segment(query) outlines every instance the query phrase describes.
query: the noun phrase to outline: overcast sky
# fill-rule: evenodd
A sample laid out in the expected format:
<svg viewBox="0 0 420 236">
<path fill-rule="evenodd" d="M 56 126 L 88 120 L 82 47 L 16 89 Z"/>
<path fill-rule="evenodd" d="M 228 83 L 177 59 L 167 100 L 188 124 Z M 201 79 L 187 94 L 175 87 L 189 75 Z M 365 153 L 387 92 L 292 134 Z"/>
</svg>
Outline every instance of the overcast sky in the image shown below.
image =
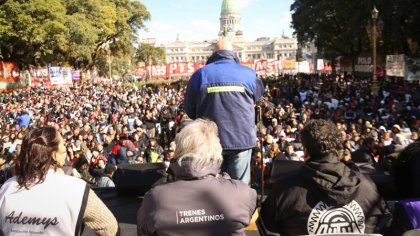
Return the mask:
<svg viewBox="0 0 420 236">
<path fill-rule="evenodd" d="M 147 32 L 142 30 L 140 33 L 140 38 L 156 38 L 158 42 L 163 43 L 175 41 L 178 33 L 181 41 L 207 40 L 216 39 L 219 29 L 219 22 L 222 0 L 141 0 L 151 14 L 151 20 L 146 22 Z M 290 27 L 291 17 L 290 10 L 290 6 L 294 0 L 238 0 L 241 10 L 241 18 L 242 30 L 246 40 L 254 40 L 259 37 L 280 37 L 283 33 L 287 36 L 291 37 L 294 31 Z"/>
</svg>

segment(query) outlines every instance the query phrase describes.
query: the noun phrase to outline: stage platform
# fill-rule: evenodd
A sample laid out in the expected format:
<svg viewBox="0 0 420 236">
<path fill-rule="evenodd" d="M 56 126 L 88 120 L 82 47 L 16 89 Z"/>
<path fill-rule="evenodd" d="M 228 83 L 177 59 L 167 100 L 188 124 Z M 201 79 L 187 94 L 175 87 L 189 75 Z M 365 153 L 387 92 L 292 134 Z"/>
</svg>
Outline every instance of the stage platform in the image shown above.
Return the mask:
<svg viewBox="0 0 420 236">
<path fill-rule="evenodd" d="M 116 217 L 120 227 L 121 235 L 126 236 L 124 235 L 131 236 L 137 234 L 136 218 L 137 211 L 140 207 L 142 202 L 142 197 L 134 196 L 129 196 L 119 195 L 116 188 L 92 188 L 104 202 Z M 361 163 L 357 165 L 362 173 L 366 176 L 370 177 L 376 184 L 381 195 L 389 202 L 394 202 L 397 198 L 396 190 L 392 178 L 389 173 L 379 166 Z M 296 174 L 296 167 L 292 168 L 287 164 L 286 160 L 277 166 L 272 174 L 273 180 L 280 179 L 291 174 Z M 247 227 L 246 231 L 246 235 L 253 236 L 258 236 L 259 234 L 255 222 L 258 216 L 256 212 L 252 219 L 250 226 Z M 95 235 L 90 229 L 86 228 L 82 235 L 85 236 L 91 236 Z M 264 196 L 270 193 L 270 187 L 264 189 Z M 262 192 L 261 189 L 256 189 L 258 194 L 259 200 Z M 300 164 L 299 167 L 304 163 L 299 163 L 293 161 L 291 164 L 295 165 Z"/>
</svg>

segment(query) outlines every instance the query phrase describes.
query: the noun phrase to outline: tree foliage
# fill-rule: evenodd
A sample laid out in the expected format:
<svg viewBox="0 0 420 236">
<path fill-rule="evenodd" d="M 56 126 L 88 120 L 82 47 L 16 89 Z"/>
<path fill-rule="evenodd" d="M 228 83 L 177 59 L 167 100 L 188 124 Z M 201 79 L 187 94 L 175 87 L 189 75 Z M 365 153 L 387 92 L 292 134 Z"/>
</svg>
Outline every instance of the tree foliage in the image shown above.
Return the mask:
<svg viewBox="0 0 420 236">
<path fill-rule="evenodd" d="M 132 44 L 137 38 L 138 30 L 144 27 L 144 22 L 150 18 L 150 14 L 144 5 L 138 1 L 126 0 L 5 0 L 0 6 L 0 60 L 17 61 L 21 66 L 30 64 L 43 65 L 50 63 L 72 66 L 78 68 L 90 68 L 96 65 L 101 55 L 110 53 L 115 57 L 126 57 L 134 52 Z"/>
<path fill-rule="evenodd" d="M 136 53 L 136 58 L 137 62 L 143 62 L 147 65 L 152 64 L 165 63 L 166 54 L 164 49 L 159 47 L 157 47 L 147 44 L 141 44 L 137 50 Z"/>
<path fill-rule="evenodd" d="M 316 47 L 326 56 L 345 56 L 353 58 L 361 53 L 371 51 L 371 43 L 368 32 L 367 27 L 372 21 L 371 16 L 371 12 L 375 4 L 379 12 L 379 18 L 380 26 L 383 26 L 378 43 L 379 52 L 383 55 L 390 53 L 404 53 L 408 55 L 417 53 L 410 50 L 407 41 L 408 37 L 414 42 L 420 43 L 420 1 L 416 0 L 321 0 L 295 0 L 291 6 L 292 18 L 292 25 L 295 29 L 295 33 L 300 43 L 314 42 Z"/>
</svg>

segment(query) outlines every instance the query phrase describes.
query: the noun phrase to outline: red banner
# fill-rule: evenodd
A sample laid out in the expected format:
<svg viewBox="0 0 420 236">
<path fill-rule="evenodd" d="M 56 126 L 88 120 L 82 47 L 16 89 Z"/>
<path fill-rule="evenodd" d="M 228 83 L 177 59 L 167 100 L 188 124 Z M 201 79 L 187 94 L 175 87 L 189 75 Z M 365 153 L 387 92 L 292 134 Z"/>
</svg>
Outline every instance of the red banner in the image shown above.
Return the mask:
<svg viewBox="0 0 420 236">
<path fill-rule="evenodd" d="M 142 77 L 146 76 L 146 67 L 144 66 L 138 66 L 134 68 L 134 76 L 138 76 Z"/>
<path fill-rule="evenodd" d="M 204 63 L 192 62 L 174 62 L 176 63 L 171 63 L 167 65 L 167 75 L 170 76 L 187 76 L 192 74 L 197 70 L 205 65 Z"/>
<path fill-rule="evenodd" d="M 14 62 L 1 62 L 0 60 L 0 82 L 11 83 L 16 83 L 20 82 L 20 76 L 19 69 L 16 63 Z"/>
<path fill-rule="evenodd" d="M 255 64 L 255 71 L 256 71 L 258 75 L 271 75 L 277 73 L 279 70 L 279 62 L 278 60 L 270 59 L 272 60 L 263 59 L 255 61 L 254 66 Z"/>
<path fill-rule="evenodd" d="M 34 87 L 47 86 L 51 86 L 51 83 L 49 75 L 48 68 L 46 67 L 36 67 L 31 65 L 29 66 L 29 70 L 31 77 L 31 85 Z"/>
<path fill-rule="evenodd" d="M 134 76 L 145 77 L 149 75 L 153 78 L 163 78 L 175 76 L 188 76 L 192 75 L 195 71 L 199 69 L 205 65 L 205 63 L 199 62 L 176 62 L 172 63 L 148 66 L 138 66 L 134 68 Z"/>
</svg>

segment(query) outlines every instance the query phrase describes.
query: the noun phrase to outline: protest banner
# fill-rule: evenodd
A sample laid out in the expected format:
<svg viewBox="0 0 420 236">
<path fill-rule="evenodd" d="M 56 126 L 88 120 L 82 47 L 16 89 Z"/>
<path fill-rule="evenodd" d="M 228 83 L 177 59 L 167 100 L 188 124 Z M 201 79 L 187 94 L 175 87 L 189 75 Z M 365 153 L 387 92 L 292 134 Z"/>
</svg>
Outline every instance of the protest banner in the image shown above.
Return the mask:
<svg viewBox="0 0 420 236">
<path fill-rule="evenodd" d="M 0 90 L 4 90 L 17 89 L 25 86 L 21 83 L 21 79 L 19 69 L 16 63 L 14 62 L 4 62 L 0 61 Z"/>
<path fill-rule="evenodd" d="M 355 72 L 364 73 L 372 73 L 372 60 L 371 56 L 359 56 L 357 60 L 357 62 L 354 69 L 355 69 Z"/>
<path fill-rule="evenodd" d="M 79 70 L 76 70 L 72 71 L 72 80 L 75 81 L 80 81 L 81 77 L 81 71 Z"/>
<path fill-rule="evenodd" d="M 31 86 L 37 88 L 43 86 L 49 86 L 51 85 L 49 77 L 49 72 L 47 67 L 36 67 L 32 65 L 29 65 L 29 70 L 31 78 Z"/>
<path fill-rule="evenodd" d="M 409 80 L 412 81 L 416 80 L 420 80 L 420 58 L 408 58 L 406 62 L 406 67 L 405 72 L 406 70 L 405 79 L 405 80 Z"/>
<path fill-rule="evenodd" d="M 404 54 L 399 54 L 401 55 L 387 55 L 386 58 L 386 74 L 387 76 L 391 76 L 404 77 L 405 73 L 405 58 Z"/>
<path fill-rule="evenodd" d="M 256 61 L 255 60 L 254 66 L 255 70 L 259 76 L 264 75 L 268 75 L 278 74 L 279 70 L 279 61 L 274 59 L 261 59 Z"/>
<path fill-rule="evenodd" d="M 19 69 L 16 63 L 14 62 L 4 62 L 0 61 L 0 82 L 16 83 L 20 82 L 20 76 Z"/>
<path fill-rule="evenodd" d="M 324 70 L 324 59 L 317 59 L 317 63 L 316 68 L 317 71 L 321 71 Z"/>
</svg>

